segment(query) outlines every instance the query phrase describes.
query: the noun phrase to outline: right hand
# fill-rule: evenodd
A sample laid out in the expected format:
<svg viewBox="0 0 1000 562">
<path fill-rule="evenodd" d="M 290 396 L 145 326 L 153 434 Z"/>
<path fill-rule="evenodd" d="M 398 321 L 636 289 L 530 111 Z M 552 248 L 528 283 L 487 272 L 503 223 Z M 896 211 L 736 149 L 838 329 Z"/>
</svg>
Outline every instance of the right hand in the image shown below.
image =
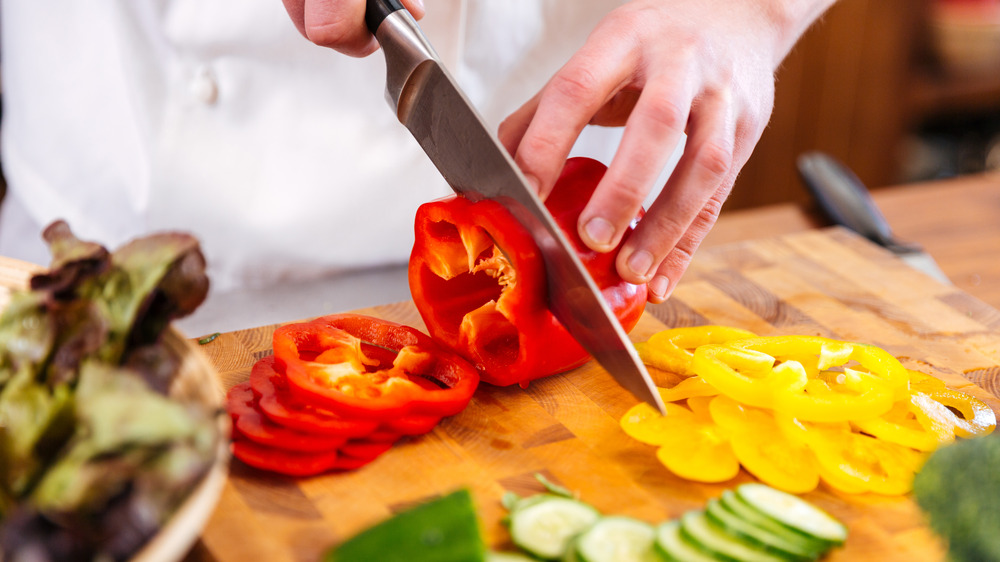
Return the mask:
<svg viewBox="0 0 1000 562">
<path fill-rule="evenodd" d="M 297 29 L 305 38 L 318 45 L 331 48 L 346 55 L 356 57 L 364 57 L 378 50 L 378 44 L 375 38 L 368 30 L 364 21 L 366 6 L 365 0 L 283 0 L 285 7 Z M 425 12 L 422 0 L 401 0 L 403 5 L 415 19 L 420 20 Z"/>
</svg>

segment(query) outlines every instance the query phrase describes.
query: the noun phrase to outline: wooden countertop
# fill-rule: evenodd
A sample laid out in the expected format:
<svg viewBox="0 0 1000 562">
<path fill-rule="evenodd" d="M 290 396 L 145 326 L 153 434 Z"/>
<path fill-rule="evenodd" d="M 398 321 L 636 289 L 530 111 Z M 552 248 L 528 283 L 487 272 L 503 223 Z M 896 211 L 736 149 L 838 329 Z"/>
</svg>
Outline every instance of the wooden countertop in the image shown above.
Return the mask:
<svg viewBox="0 0 1000 562">
<path fill-rule="evenodd" d="M 618 419 L 636 402 L 593 361 L 576 370 L 534 381 L 528 388 L 480 385 L 467 409 L 444 420 L 428 435 L 404 439 L 379 458 L 359 470 L 301 479 L 282 477 L 249 468 L 235 459 L 220 503 L 186 562 L 238 562 L 249 558 L 279 561 L 318 560 L 329 547 L 402 509 L 463 486 L 471 490 L 488 544 L 502 548 L 510 546 L 500 499 L 506 490 L 525 495 L 542 490 L 532 475 L 537 472 L 570 489 L 605 513 L 627 515 L 651 522 L 677 517 L 740 483 L 754 480 L 746 471 L 720 484 L 701 484 L 678 478 L 656 460 L 653 447 L 623 438 Z M 975 395 L 1000 413 L 1000 312 L 958 290 L 917 272 L 887 252 L 844 229 L 811 229 L 770 238 L 756 238 L 707 248 L 699 252 L 671 300 L 648 309 L 630 336 L 638 342 L 667 327 L 713 324 L 737 326 L 761 335 L 812 334 L 879 345 L 911 368 L 936 376 L 953 388 Z M 830 554 L 829 561 L 937 562 L 945 559 L 942 546 L 923 522 L 922 515 L 909 496 L 839 493 L 824 484 L 803 496 L 848 524 L 850 536 L 845 546 Z M 272 325 L 225 333 L 201 349 L 217 367 L 224 388 L 246 381 L 254 362 L 271 354 Z M 423 328 L 423 324 L 412 303 L 404 301 L 356 311 Z M 673 384 L 654 368 L 652 374 L 664 387 Z"/>
<path fill-rule="evenodd" d="M 925 183 L 884 187 L 872 190 L 872 195 L 899 239 L 921 244 L 958 288 L 974 296 L 995 308 L 1000 309 L 1000 172 Z M 707 248 L 744 240 L 782 235 L 830 225 L 815 209 L 805 209 L 797 205 L 787 204 L 724 213 L 701 247 Z"/>
</svg>

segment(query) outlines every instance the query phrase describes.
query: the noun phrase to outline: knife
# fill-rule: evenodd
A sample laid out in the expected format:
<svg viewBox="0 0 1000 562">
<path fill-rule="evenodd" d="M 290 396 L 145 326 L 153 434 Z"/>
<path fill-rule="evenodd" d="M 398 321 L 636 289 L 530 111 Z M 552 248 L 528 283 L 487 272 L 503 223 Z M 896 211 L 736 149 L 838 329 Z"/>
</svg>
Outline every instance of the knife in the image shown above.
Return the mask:
<svg viewBox="0 0 1000 562">
<path fill-rule="evenodd" d="M 950 280 L 941 270 L 934 259 L 919 244 L 902 242 L 894 236 L 888 223 L 872 199 L 868 190 L 863 183 L 848 167 L 827 154 L 812 150 L 799 156 L 797 166 L 802 180 L 814 196 L 825 214 L 837 224 L 844 226 L 887 249 L 911 266 L 945 284 L 951 284 Z"/>
<path fill-rule="evenodd" d="M 546 265 L 550 309 L 566 329 L 620 385 L 638 399 L 665 413 L 663 402 L 650 376 L 625 332 L 567 239 L 538 196 L 529 186 L 516 164 L 458 86 L 411 15 L 398 0 L 367 0 L 365 21 L 381 46 L 386 62 L 386 98 L 399 120 L 411 133 L 455 192 L 472 200 L 494 199 L 504 206 L 531 234 L 541 251 Z"/>
</svg>

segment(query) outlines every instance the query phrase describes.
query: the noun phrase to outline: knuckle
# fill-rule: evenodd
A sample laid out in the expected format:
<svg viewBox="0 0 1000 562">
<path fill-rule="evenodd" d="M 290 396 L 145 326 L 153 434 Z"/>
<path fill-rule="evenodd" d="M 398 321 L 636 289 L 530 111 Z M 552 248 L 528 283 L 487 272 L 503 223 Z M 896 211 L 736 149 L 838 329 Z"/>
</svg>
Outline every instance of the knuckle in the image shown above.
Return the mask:
<svg viewBox="0 0 1000 562">
<path fill-rule="evenodd" d="M 664 261 L 673 269 L 683 269 L 692 262 L 695 252 L 695 247 L 682 241 L 669 253 Z"/>
<path fill-rule="evenodd" d="M 659 98 L 650 101 L 643 113 L 643 118 L 660 126 L 666 129 L 680 131 L 686 127 L 688 112 L 685 108 L 668 99 Z"/>
<path fill-rule="evenodd" d="M 594 73 L 581 64 L 565 69 L 553 77 L 551 86 L 556 93 L 572 103 L 583 104 L 598 90 L 600 82 Z"/>
<path fill-rule="evenodd" d="M 638 211 L 638 207 L 645 198 L 647 191 L 640 178 L 628 175 L 622 176 L 617 176 L 609 178 L 608 191 L 611 195 L 614 205 L 624 207 L 627 203 L 630 207 L 635 206 L 634 211 L 629 219 Z"/>
<path fill-rule="evenodd" d="M 732 150 L 727 147 L 714 142 L 708 142 L 697 149 L 694 159 L 695 164 L 702 169 L 713 176 L 721 179 L 727 175 L 732 165 L 733 159 L 733 155 Z"/>
<path fill-rule="evenodd" d="M 726 197 L 722 194 L 716 193 L 706 201 L 705 205 L 695 220 L 706 223 L 710 226 L 713 225 L 721 213 Z"/>
<path fill-rule="evenodd" d="M 660 251 L 662 253 L 682 237 L 688 227 L 688 223 L 681 218 L 684 213 L 659 213 L 652 217 L 648 216 L 644 217 L 642 223 L 652 218 L 653 220 L 652 228 L 658 233 L 655 237 L 662 245 L 667 247 Z"/>
</svg>

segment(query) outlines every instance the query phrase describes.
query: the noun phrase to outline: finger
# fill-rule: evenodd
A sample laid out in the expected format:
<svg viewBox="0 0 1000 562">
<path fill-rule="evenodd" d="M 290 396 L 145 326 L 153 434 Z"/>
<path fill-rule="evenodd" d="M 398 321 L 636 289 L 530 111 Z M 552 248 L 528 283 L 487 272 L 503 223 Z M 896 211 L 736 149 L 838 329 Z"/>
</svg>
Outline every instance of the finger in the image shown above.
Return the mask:
<svg viewBox="0 0 1000 562">
<path fill-rule="evenodd" d="M 615 248 L 638 212 L 646 196 L 683 136 L 694 94 L 692 86 L 685 82 L 691 74 L 680 68 L 672 68 L 657 79 L 648 81 L 627 122 L 621 143 L 607 171 L 581 214 L 578 227 L 581 238 L 592 249 L 599 252 L 608 252 Z M 644 274 L 657 264 L 651 261 L 644 268 L 637 264 Z M 637 260 L 645 259 L 645 255 L 636 255 Z"/>
<path fill-rule="evenodd" d="M 537 94 L 507 117 L 500 123 L 497 134 L 500 141 L 507 151 L 511 156 L 515 155 L 523 137 L 537 109 L 540 94 Z"/>
<path fill-rule="evenodd" d="M 360 57 L 366 56 L 378 50 L 378 44 L 375 38 L 368 30 L 364 20 L 366 5 L 365 0 L 283 0 L 287 11 L 298 29 L 306 38 L 318 45 L 328 47 L 349 56 Z M 424 9 L 421 0 L 404 0 L 403 4 L 417 20 L 424 16 Z"/>
<path fill-rule="evenodd" d="M 553 77 L 540 92 L 535 108 L 525 127 L 523 116 L 519 126 L 525 128 L 515 150 L 515 160 L 543 198 L 552 188 L 575 141 L 585 126 L 600 109 L 629 79 L 634 62 L 629 60 L 635 57 L 633 44 L 620 38 L 610 38 L 598 28 L 588 41 Z"/>
<path fill-rule="evenodd" d="M 711 198 L 708 203 L 698 215 L 677 244 L 667 255 L 648 284 L 648 301 L 655 304 L 665 301 L 672 293 L 676 287 L 679 280 L 687 270 L 697 249 L 717 221 L 721 208 L 731 191 L 733 184 L 733 180 L 727 180 Z"/>
<path fill-rule="evenodd" d="M 297 30 L 304 36 L 306 35 L 304 25 L 305 0 L 283 0 L 283 3 L 286 10 Z"/>
<path fill-rule="evenodd" d="M 727 178 L 733 168 L 733 148 L 736 124 L 730 93 L 726 90 L 703 94 L 689 120 L 689 138 L 682 156 L 663 190 L 623 246 L 616 259 L 617 270 L 624 279 L 634 283 L 648 282 L 668 253 L 674 249 L 696 219 L 710 204 L 710 200 Z M 720 209 L 709 209 L 717 214 Z"/>
</svg>

